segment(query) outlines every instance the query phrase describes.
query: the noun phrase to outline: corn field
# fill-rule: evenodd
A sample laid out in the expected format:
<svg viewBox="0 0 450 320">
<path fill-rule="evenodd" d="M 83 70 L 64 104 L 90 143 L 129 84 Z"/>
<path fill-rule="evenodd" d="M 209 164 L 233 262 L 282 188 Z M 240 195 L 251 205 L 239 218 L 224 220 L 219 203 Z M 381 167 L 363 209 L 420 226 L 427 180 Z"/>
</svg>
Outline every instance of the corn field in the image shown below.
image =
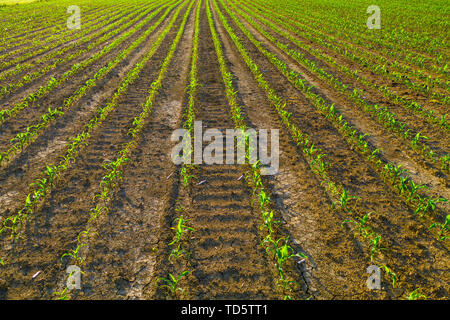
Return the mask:
<svg viewBox="0 0 450 320">
<path fill-rule="evenodd" d="M 62 300 L 121 299 L 170 299 L 383 300 L 450 299 L 450 159 L 449 152 L 450 130 L 449 1 L 440 0 L 420 1 L 382 0 L 369 7 L 366 1 L 307 0 L 99 0 L 23 1 L 0 1 L 0 271 L 0 300 L 44 299 Z M 218 132 L 275 129 L 279 134 L 278 172 L 266 176 L 261 161 L 251 162 L 250 151 L 242 155 L 245 163 L 174 163 L 171 152 L 176 143 L 170 136 L 181 127 L 190 140 L 198 128 Z M 74 273 L 78 273 L 80 286 L 73 288 Z M 243 147 L 252 147 L 248 136 Z"/>
</svg>

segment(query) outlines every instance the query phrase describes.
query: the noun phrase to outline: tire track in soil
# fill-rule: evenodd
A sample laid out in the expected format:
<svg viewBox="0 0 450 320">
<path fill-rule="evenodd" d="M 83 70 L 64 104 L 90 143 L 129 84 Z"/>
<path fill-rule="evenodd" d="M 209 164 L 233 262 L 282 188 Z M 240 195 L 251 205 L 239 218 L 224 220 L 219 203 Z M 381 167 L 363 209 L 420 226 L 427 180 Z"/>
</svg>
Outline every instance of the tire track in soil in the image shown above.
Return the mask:
<svg viewBox="0 0 450 320">
<path fill-rule="evenodd" d="M 47 164 L 56 162 L 58 158 L 64 151 L 69 138 L 77 135 L 83 128 L 98 107 L 105 104 L 121 82 L 123 77 L 145 53 L 151 46 L 168 23 L 173 13 L 173 11 L 164 22 L 149 36 L 147 40 L 125 59 L 112 70 L 109 75 L 92 88 L 90 93 L 69 109 L 69 111 L 52 123 L 25 151 L 20 154 L 8 165 L 0 168 L 0 178 L 1 182 L 0 187 L 2 206 L 0 213 L 4 217 L 8 216 L 13 212 L 19 209 L 25 196 L 25 192 L 29 189 L 29 185 L 39 177 L 41 172 Z"/>
<path fill-rule="evenodd" d="M 99 184 L 104 174 L 103 164 L 114 159 L 124 143 L 128 142 L 132 138 L 127 133 L 127 129 L 131 126 L 134 119 L 142 110 L 141 106 L 148 94 L 148 87 L 159 71 L 159 62 L 166 56 L 172 41 L 176 34 L 176 30 L 172 28 L 161 45 L 141 72 L 140 77 L 122 98 L 118 105 L 103 124 L 101 132 L 97 131 L 91 138 L 91 143 L 80 153 L 79 160 L 62 176 L 60 181 L 51 193 L 40 212 L 35 214 L 25 227 L 22 242 L 4 245 L 2 256 L 9 262 L 5 266 L 3 276 L 9 286 L 4 294 L 10 299 L 38 298 L 43 299 L 50 299 L 55 289 L 54 279 L 65 273 L 65 269 L 60 265 L 55 264 L 62 254 L 75 244 L 78 233 L 84 229 L 89 218 L 89 209 L 95 204 L 92 198 L 100 189 Z M 176 24 L 180 24 L 186 6 L 181 11 Z M 42 271 L 37 279 L 32 280 L 32 275 L 38 271 Z"/>
<path fill-rule="evenodd" d="M 173 131 L 181 126 L 181 121 L 184 92 L 187 84 L 195 14 L 191 11 L 180 45 L 175 54 L 162 88 L 155 102 L 152 114 L 144 129 L 141 141 L 123 175 L 124 181 L 111 206 L 106 222 L 89 253 L 83 278 L 83 286 L 84 298 L 91 299 L 146 299 L 148 294 L 144 290 L 152 284 L 156 260 L 153 248 L 157 248 L 166 229 L 161 229 L 161 221 L 165 219 L 168 211 L 175 205 L 174 200 L 178 191 L 178 173 L 173 174 L 171 179 L 166 178 L 177 169 L 171 160 L 170 137 Z"/>
<path fill-rule="evenodd" d="M 434 197 L 444 197 L 450 200 L 450 185 L 446 175 L 435 165 L 426 160 L 422 159 L 419 155 L 406 145 L 405 142 L 374 120 L 358 107 L 353 107 L 353 102 L 348 100 L 345 95 L 334 91 L 330 86 L 314 75 L 293 59 L 275 46 L 265 38 L 247 22 L 243 20 L 241 16 L 237 15 L 249 31 L 254 35 L 257 40 L 261 42 L 268 51 L 276 54 L 281 61 L 285 62 L 287 66 L 296 72 L 302 75 L 303 78 L 318 90 L 313 90 L 322 96 L 328 104 L 334 103 L 347 122 L 360 132 L 366 133 L 370 136 L 366 138 L 375 149 L 382 150 L 380 155 L 394 165 L 400 165 L 409 171 L 412 179 L 419 184 L 425 184 L 430 189 L 426 192 Z M 444 212 L 450 211 L 450 203 L 439 203 L 438 207 Z"/>
<path fill-rule="evenodd" d="M 274 209 L 281 214 L 283 224 L 282 233 L 288 235 L 295 245 L 296 252 L 304 253 L 309 257 L 305 264 L 297 265 L 297 276 L 306 282 L 306 293 L 317 299 L 365 299 L 385 297 L 383 293 L 368 290 L 366 286 L 366 269 L 370 264 L 359 243 L 354 238 L 351 232 L 340 227 L 341 222 L 346 218 L 336 211 L 331 209 L 332 201 L 321 186 L 319 181 L 310 170 L 309 163 L 299 155 L 300 151 L 280 122 L 275 111 L 271 108 L 264 92 L 258 85 L 237 51 L 223 26 L 219 24 L 218 29 L 224 49 L 224 53 L 229 65 L 230 71 L 235 75 L 235 87 L 239 93 L 238 97 L 239 105 L 244 106 L 243 110 L 246 114 L 248 128 L 267 129 L 279 129 L 280 135 L 279 171 L 276 175 L 264 177 L 264 185 L 270 190 L 271 198 L 275 204 Z M 215 21 L 220 21 L 214 11 Z"/>
<path fill-rule="evenodd" d="M 409 291 L 405 292 L 401 289 L 396 290 L 396 297 L 410 292 L 418 287 L 423 288 L 431 288 L 425 294 L 431 298 L 448 298 L 450 293 L 450 274 L 448 270 L 449 258 L 449 251 L 443 243 L 438 242 L 407 206 L 384 182 L 380 180 L 376 173 L 356 151 L 351 150 L 334 127 L 332 127 L 324 117 L 318 113 L 313 105 L 282 76 L 279 72 L 256 48 L 225 13 L 236 34 L 245 45 L 251 57 L 260 67 L 266 78 L 278 96 L 295 98 L 295 102 L 287 101 L 286 110 L 292 113 L 291 119 L 302 131 L 314 134 L 310 140 L 327 155 L 327 161 L 332 164 L 329 174 L 332 180 L 342 183 L 351 195 L 357 195 L 362 199 L 359 204 L 359 210 L 367 213 L 373 211 L 370 221 L 374 231 L 382 235 L 384 247 L 389 248 L 388 253 L 383 257 L 389 260 L 388 264 L 400 277 L 400 285 L 406 286 Z"/>
<path fill-rule="evenodd" d="M 274 272 L 271 268 L 272 263 L 268 261 L 266 253 L 259 244 L 261 240 L 259 230 L 259 213 L 251 207 L 251 193 L 244 180 L 237 180 L 243 173 L 244 167 L 225 165 L 200 165 L 196 173 L 198 182 L 193 186 L 190 195 L 191 206 L 187 210 L 185 218 L 190 219 L 189 224 L 196 230 L 191 236 L 189 247 L 190 256 L 188 260 L 192 273 L 189 277 L 189 296 L 195 299 L 259 299 L 278 298 Z M 204 128 L 217 128 L 221 129 L 234 128 L 228 113 L 228 105 L 212 40 L 205 11 L 205 2 L 202 2 L 200 21 L 198 71 L 199 84 L 196 108 L 196 121 L 203 121 Z M 160 262 L 158 276 L 167 276 L 167 261 L 165 256 Z M 165 297 L 161 292 L 157 292 L 157 298 Z M 201 180 L 206 180 L 204 184 L 198 185 Z"/>
</svg>

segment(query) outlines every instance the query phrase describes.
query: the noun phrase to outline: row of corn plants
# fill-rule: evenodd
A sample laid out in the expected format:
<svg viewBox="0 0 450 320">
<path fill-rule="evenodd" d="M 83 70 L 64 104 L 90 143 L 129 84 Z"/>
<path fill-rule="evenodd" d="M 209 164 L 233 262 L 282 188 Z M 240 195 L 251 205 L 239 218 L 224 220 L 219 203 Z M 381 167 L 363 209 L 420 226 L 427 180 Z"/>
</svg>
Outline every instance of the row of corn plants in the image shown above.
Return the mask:
<svg viewBox="0 0 450 320">
<path fill-rule="evenodd" d="M 344 83 L 318 66 L 302 54 L 283 43 L 266 31 L 247 14 L 231 4 L 234 9 L 238 11 L 240 15 L 267 39 L 288 55 L 301 64 L 306 67 L 313 73 L 333 87 L 346 95 L 350 100 L 354 102 L 379 123 L 389 130 L 395 133 L 401 138 L 405 140 L 417 153 L 440 165 L 444 171 L 448 171 L 450 162 L 448 153 L 436 159 L 436 154 L 432 148 L 423 141 L 428 138 L 409 128 L 406 123 L 400 121 L 395 113 L 389 111 L 386 106 L 371 104 L 366 101 L 364 91 L 352 87 L 348 84 Z M 272 24 L 266 21 L 266 25 L 277 31 L 277 32 L 295 43 L 299 42 L 298 41 Z"/>
<path fill-rule="evenodd" d="M 288 237 L 277 237 L 277 227 L 280 223 L 275 220 L 275 216 L 268 192 L 263 185 L 260 169 L 260 162 L 251 165 L 249 170 L 245 176 L 246 180 L 253 191 L 253 195 L 258 199 L 263 222 L 260 229 L 265 231 L 265 236 L 261 243 L 270 257 L 274 262 L 279 274 L 279 284 L 283 291 L 284 299 L 290 299 L 294 285 L 294 281 L 286 274 L 286 267 L 289 261 L 296 257 L 307 258 L 303 253 L 297 252 L 290 246 Z M 241 108 L 238 103 L 236 97 L 237 93 L 234 89 L 233 84 L 233 75 L 229 72 L 226 61 L 224 57 L 220 40 L 214 25 L 211 11 L 209 5 L 207 5 L 207 14 L 211 32 L 216 51 L 224 84 L 226 89 L 226 94 L 231 111 L 231 116 L 235 124 L 235 127 L 245 132 L 246 128 L 244 117 L 241 112 Z M 251 151 L 246 148 L 246 157 L 249 161 L 249 155 Z M 251 146 L 246 140 L 247 147 Z"/>
<path fill-rule="evenodd" d="M 305 86 L 305 82 L 298 73 L 292 70 L 283 62 L 278 59 L 276 55 L 266 50 L 254 37 L 227 7 L 224 7 L 227 12 L 240 29 L 257 48 L 287 79 L 309 99 L 316 108 L 340 133 L 349 144 L 359 152 L 373 165 L 377 172 L 386 182 L 390 182 L 401 197 L 405 199 L 407 204 L 412 207 L 416 214 L 425 215 L 430 213 L 434 213 L 437 209 L 436 205 L 440 202 L 445 202 L 448 200 L 440 197 L 434 198 L 425 195 L 421 195 L 419 191 L 427 186 L 415 184 L 409 176 L 408 172 L 394 165 L 383 159 L 380 155 L 380 150 L 372 148 L 365 138 L 366 134 L 360 133 L 343 118 L 339 111 L 334 105 L 326 103 L 324 99 L 317 94 L 312 92 L 310 86 Z"/>
<path fill-rule="evenodd" d="M 385 85 L 380 85 L 364 77 L 359 71 L 348 67 L 347 65 L 339 63 L 328 55 L 323 53 L 319 50 L 305 43 L 300 41 L 287 32 L 282 30 L 281 28 L 268 19 L 268 14 L 256 16 L 254 8 L 247 4 L 252 10 L 247 9 L 247 12 L 254 16 L 258 20 L 277 32 L 303 50 L 335 67 L 342 72 L 350 76 L 367 87 L 374 89 L 393 102 L 401 106 L 407 110 L 412 111 L 423 119 L 431 124 L 442 128 L 446 130 L 450 130 L 450 125 L 447 121 L 447 115 L 445 114 L 440 117 L 436 116 L 433 110 L 424 109 L 419 103 L 410 99 L 406 99 L 400 95 L 391 90 Z M 333 47 L 324 41 L 316 38 L 314 34 L 300 33 L 309 40 L 315 42 L 319 41 L 321 45 L 328 46 L 337 53 L 341 55 L 352 55 L 348 50 L 341 50 L 336 46 Z M 270 12 L 270 18 L 277 21 L 280 25 L 294 34 L 299 35 L 298 26 L 289 23 L 280 18 L 275 18 L 276 12 Z M 366 65 L 371 65 L 367 61 Z M 385 67 L 383 72 L 387 71 Z M 375 65 L 375 68 L 379 65 Z"/>
<path fill-rule="evenodd" d="M 71 69 L 65 72 L 62 76 L 57 79 L 52 77 L 46 85 L 42 86 L 36 91 L 25 97 L 22 101 L 10 108 L 6 109 L 0 110 L 0 123 L 4 122 L 6 119 L 14 117 L 20 113 L 23 110 L 33 105 L 38 98 L 41 98 L 62 85 L 74 75 L 84 70 L 96 61 L 100 59 L 117 47 L 137 32 L 159 13 L 164 7 L 162 6 L 149 15 L 141 22 L 122 34 L 116 39 L 101 50 L 89 58 L 78 64 L 74 64 Z"/>
<path fill-rule="evenodd" d="M 35 189 L 29 193 L 22 208 L 14 215 L 7 218 L 3 221 L 3 225 L 0 231 L 1 234 L 7 231 L 13 239 L 19 237 L 22 226 L 28 217 L 36 212 L 40 204 L 42 204 L 45 198 L 53 189 L 56 182 L 65 171 L 75 162 L 78 155 L 82 148 L 88 145 L 88 142 L 92 134 L 97 131 L 99 126 L 105 121 L 110 113 L 117 107 L 119 100 L 127 90 L 130 85 L 136 80 L 145 63 L 151 58 L 158 48 L 173 25 L 176 17 L 172 17 L 169 24 L 154 43 L 149 51 L 134 68 L 130 71 L 114 94 L 109 102 L 104 106 L 96 110 L 97 113 L 93 116 L 86 126 L 86 129 L 77 135 L 67 147 L 65 155 L 62 156 L 60 161 L 55 165 L 47 165 L 41 177 L 30 185 Z M 181 1 L 171 5 L 167 10 L 169 11 L 177 6 Z M 115 164 L 110 164 L 112 169 Z M 135 119 L 136 123 L 140 119 Z M 182 9 L 180 7 L 177 12 Z"/>
<path fill-rule="evenodd" d="M 115 192 L 119 186 L 123 176 L 123 167 L 129 162 L 133 150 L 137 147 L 141 133 L 153 108 L 154 101 L 159 91 L 173 57 L 184 31 L 185 25 L 194 2 L 195 1 L 191 1 L 181 23 L 176 36 L 172 43 L 168 53 L 162 64 L 157 78 L 150 84 L 149 94 L 145 102 L 142 106 L 142 112 L 133 122 L 132 126 L 127 132 L 132 136 L 132 140 L 123 145 L 123 149 L 118 152 L 118 157 L 113 161 L 104 166 L 107 172 L 101 180 L 100 187 L 102 191 L 93 196 L 97 203 L 89 212 L 90 218 L 88 222 L 88 228 L 80 233 L 78 239 L 76 247 L 62 256 L 68 256 L 72 259 L 74 263 L 81 267 L 85 261 L 86 251 L 81 256 L 80 249 L 84 247 L 88 247 L 89 242 L 93 240 L 98 233 L 93 231 L 98 225 L 99 217 L 109 214 L 109 205 L 114 197 Z M 181 10 L 186 6 L 188 2 L 186 2 L 177 9 L 168 26 L 154 44 L 151 52 L 154 52 L 174 25 Z M 183 229 L 185 220 L 182 218 L 177 221 L 182 225 L 183 232 L 187 230 Z M 141 62 L 141 69 L 144 64 Z"/>
<path fill-rule="evenodd" d="M 48 112 L 41 117 L 42 122 L 27 128 L 24 132 L 18 133 L 15 137 L 11 139 L 12 146 L 5 152 L 0 153 L 0 165 L 11 161 L 18 153 L 23 151 L 29 145 L 37 139 L 40 135 L 53 121 L 61 116 L 86 94 L 115 67 L 136 49 L 164 20 L 170 10 L 169 8 L 165 13 L 157 22 L 147 29 L 142 35 L 123 51 L 122 50 L 115 59 L 110 61 L 107 65 L 101 68 L 95 73 L 93 77 L 87 80 L 85 84 L 74 92 L 74 94 L 64 100 L 63 105 L 54 109 L 49 107 Z"/>
<path fill-rule="evenodd" d="M 183 117 L 185 120 L 182 127 L 187 130 L 187 134 L 193 137 L 194 124 L 195 118 L 195 105 L 197 94 L 197 90 L 200 85 L 198 81 L 198 53 L 199 31 L 199 19 L 200 14 L 201 0 L 199 0 L 199 4 L 196 13 L 195 26 L 191 59 L 191 67 L 189 77 L 189 85 L 187 89 L 188 96 L 188 100 Z M 180 176 L 183 182 L 183 186 L 188 189 L 191 179 L 194 178 L 193 172 L 195 169 L 195 165 L 186 163 L 189 161 L 184 161 L 184 162 L 180 169 Z M 192 151 L 189 147 L 184 149 L 191 151 L 184 155 L 185 159 L 191 157 Z"/>
<path fill-rule="evenodd" d="M 176 226 L 171 228 L 175 231 L 175 236 L 168 246 L 173 248 L 168 257 L 168 261 L 174 271 L 168 273 L 167 277 L 159 277 L 156 281 L 156 286 L 168 289 L 172 297 L 177 297 L 178 292 L 184 293 L 184 289 L 180 287 L 179 281 L 191 273 L 187 267 L 186 262 L 180 262 L 181 257 L 188 259 L 190 254 L 183 241 L 189 233 L 195 232 L 195 229 L 187 225 L 188 219 L 184 219 L 182 212 L 186 209 L 180 204 L 176 210 L 181 215 L 174 220 Z M 199 31 L 201 0 L 199 0 L 197 4 L 194 27 L 194 32 L 191 57 L 191 64 L 189 76 L 189 84 L 187 88 L 188 100 L 184 115 L 185 120 L 182 127 L 192 134 L 195 115 L 195 105 L 197 94 L 197 89 L 199 85 L 198 80 L 198 53 Z M 193 177 L 191 173 L 194 169 L 193 165 L 187 164 L 185 160 L 179 171 L 183 186 L 187 191 L 190 187 L 190 182 Z M 191 156 L 191 154 L 184 154 L 186 158 Z"/>
<path fill-rule="evenodd" d="M 86 49 L 76 51 L 75 53 L 56 59 L 55 61 L 44 67 L 31 73 L 25 74 L 19 81 L 5 85 L 0 88 L 0 98 L 14 91 L 35 79 L 44 75 L 53 70 L 59 65 L 65 64 L 76 58 L 86 52 L 101 45 L 113 36 L 125 28 L 129 24 L 125 24 L 129 15 L 133 16 L 134 11 L 143 12 L 129 21 L 137 22 L 138 20 L 152 9 L 143 8 L 139 10 L 132 8 L 125 12 L 118 12 L 103 23 L 100 27 L 95 25 L 90 28 L 85 30 L 83 35 L 80 36 L 78 40 L 69 45 L 62 48 L 48 55 L 45 55 L 34 61 L 22 64 L 17 64 L 15 68 L 1 74 L 0 77 L 0 81 L 31 69 L 34 65 L 46 64 L 46 62 L 63 54 L 85 43 L 89 44 Z M 106 33 L 118 26 L 122 26 L 114 32 Z M 93 42 L 91 41 L 93 40 L 101 34 L 105 35 Z M 120 15 L 120 19 L 116 18 Z M 116 20 L 116 22 L 110 23 Z"/>
</svg>

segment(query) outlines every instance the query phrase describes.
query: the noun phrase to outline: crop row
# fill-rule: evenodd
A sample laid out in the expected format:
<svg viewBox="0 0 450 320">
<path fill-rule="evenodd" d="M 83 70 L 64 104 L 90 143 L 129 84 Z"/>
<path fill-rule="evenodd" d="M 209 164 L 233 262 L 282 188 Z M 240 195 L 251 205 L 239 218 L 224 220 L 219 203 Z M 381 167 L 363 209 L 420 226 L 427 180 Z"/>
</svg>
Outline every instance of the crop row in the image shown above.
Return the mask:
<svg viewBox="0 0 450 320">
<path fill-rule="evenodd" d="M 167 277 L 161 277 L 157 279 L 156 284 L 158 287 L 167 288 L 173 297 L 176 297 L 178 291 L 184 291 L 179 284 L 180 280 L 190 274 L 192 270 L 185 270 L 184 265 L 182 270 L 177 270 L 174 259 L 178 260 L 182 257 L 188 258 L 191 254 L 184 246 L 183 240 L 189 232 L 195 232 L 194 228 L 187 225 L 188 220 L 183 217 L 184 208 L 181 204 L 175 211 L 180 212 L 180 216 L 175 219 L 175 227 L 171 227 L 175 232 L 175 236 L 168 246 L 173 247 L 168 258 L 169 263 L 173 266 L 173 274 L 169 271 Z M 200 11 L 202 0 L 198 0 L 194 25 L 194 32 L 191 56 L 191 64 L 189 76 L 189 84 L 187 88 L 188 99 L 186 109 L 184 114 L 185 120 L 182 126 L 190 133 L 192 133 L 195 114 L 195 103 L 197 96 L 197 89 L 199 85 L 198 80 L 198 51 L 199 35 Z M 183 180 L 183 188 L 190 188 L 190 180 L 193 176 L 188 173 L 193 169 L 192 166 L 184 162 L 180 170 L 180 176 Z M 184 155 L 190 157 L 190 153 Z M 178 269 L 181 269 L 178 262 Z"/>
<path fill-rule="evenodd" d="M 260 225 L 265 232 L 265 236 L 261 243 L 265 250 L 274 261 L 279 274 L 279 284 L 284 292 L 284 299 L 291 299 L 294 281 L 286 274 L 286 269 L 287 262 L 294 258 L 298 257 L 306 259 L 308 257 L 300 252 L 295 252 L 293 248 L 289 245 L 289 237 L 277 236 L 277 228 L 279 223 L 276 219 L 276 215 L 271 208 L 273 205 L 266 189 L 263 185 L 260 169 L 260 163 L 258 162 L 250 166 L 250 169 L 245 176 L 249 186 L 253 189 L 253 194 L 259 201 L 259 205 L 261 212 L 261 216 L 263 223 Z M 242 134 L 245 135 L 246 125 L 239 105 L 236 98 L 237 92 L 233 86 L 233 75 L 229 72 L 226 61 L 224 57 L 219 37 L 215 28 L 211 12 L 209 5 L 207 5 L 207 15 L 219 63 L 223 81 L 226 89 L 226 94 L 234 123 L 236 128 L 241 130 Z M 251 152 L 248 137 L 246 137 L 246 159 L 249 160 L 249 155 Z M 218 12 L 223 23 L 227 29 L 228 26 L 220 12 Z M 230 34 L 234 41 L 238 41 L 237 38 Z"/>
</svg>

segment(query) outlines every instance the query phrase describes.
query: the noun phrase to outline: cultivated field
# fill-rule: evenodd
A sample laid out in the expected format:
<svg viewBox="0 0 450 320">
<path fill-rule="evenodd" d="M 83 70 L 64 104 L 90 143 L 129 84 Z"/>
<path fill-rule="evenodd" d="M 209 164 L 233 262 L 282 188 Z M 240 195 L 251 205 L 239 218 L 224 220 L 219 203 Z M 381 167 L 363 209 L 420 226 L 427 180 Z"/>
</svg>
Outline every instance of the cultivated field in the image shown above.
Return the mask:
<svg viewBox="0 0 450 320">
<path fill-rule="evenodd" d="M 368 29 L 367 1 L 309 0 L 125 0 L 73 1 L 63 0 L 0 6 L 0 299 L 450 299 L 450 198 L 449 115 L 450 97 L 449 36 L 450 6 L 447 0 L 414 1 L 378 0 L 382 28 Z M 193 135 L 199 128 L 206 129 L 279 130 L 279 172 L 264 176 L 261 162 L 249 163 L 250 153 L 245 153 L 246 164 L 173 163 L 171 133 L 180 128 Z M 80 28 L 68 28 L 68 7 L 74 5 L 80 7 Z M 272 138 L 269 150 L 276 150 Z M 210 144 L 200 141 L 199 149 Z M 252 146 L 250 136 L 245 145 Z"/>
</svg>

